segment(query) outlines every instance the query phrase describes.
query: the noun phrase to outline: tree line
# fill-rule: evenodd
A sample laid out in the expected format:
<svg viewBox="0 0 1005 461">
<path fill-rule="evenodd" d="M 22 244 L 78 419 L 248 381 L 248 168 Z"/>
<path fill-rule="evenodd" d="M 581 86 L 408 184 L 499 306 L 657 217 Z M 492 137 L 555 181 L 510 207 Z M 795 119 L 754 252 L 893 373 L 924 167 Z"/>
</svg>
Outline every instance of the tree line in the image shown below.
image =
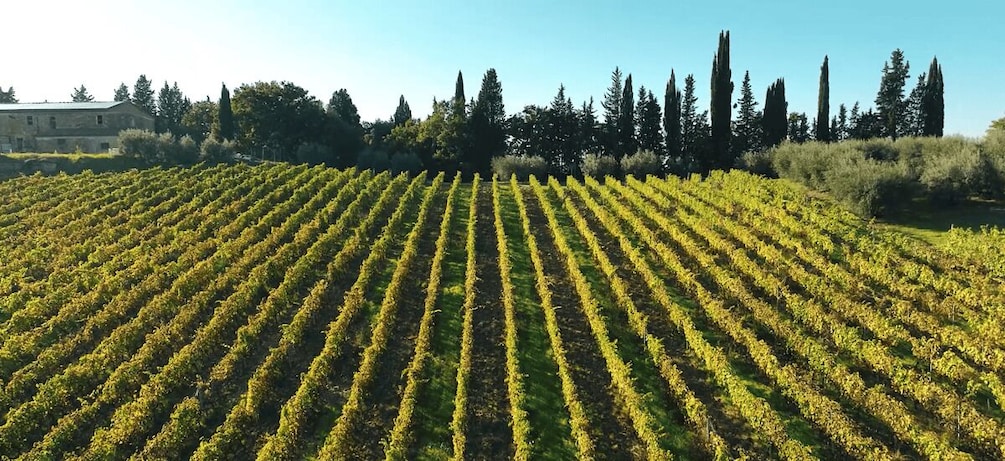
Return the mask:
<svg viewBox="0 0 1005 461">
<path fill-rule="evenodd" d="M 114 101 L 129 100 L 155 117 L 156 132 L 190 137 L 197 142 L 233 140 L 238 151 L 250 156 L 283 161 L 322 163 L 340 167 L 359 165 L 381 167 L 398 160 L 426 169 L 490 173 L 493 159 L 506 155 L 542 157 L 550 174 L 581 174 L 584 159 L 590 154 L 620 160 L 639 151 L 651 152 L 661 159 L 665 172 L 685 174 L 732 168 L 745 153 L 764 151 L 786 140 L 797 143 L 813 140 L 828 142 L 881 137 L 942 136 L 944 121 L 944 87 L 941 67 L 935 58 L 908 95 L 904 93 L 911 66 L 900 49 L 894 50 L 883 68 L 874 107 L 865 109 L 856 101 L 849 110 L 844 102 L 831 114 L 829 87 L 829 58 L 825 56 L 820 69 L 818 106 L 815 118 L 789 109 L 782 77 L 769 84 L 762 104 L 756 100 L 748 72 L 744 72 L 738 99 L 734 101 L 729 31 L 723 31 L 713 58 L 708 109 L 700 109 L 697 84 L 693 74 L 685 75 L 682 88 L 672 68 L 661 102 L 652 90 L 634 82 L 632 76 L 615 67 L 598 112 L 593 97 L 577 105 L 566 94 L 562 84 L 548 105 L 529 104 L 514 114 L 506 115 L 501 82 L 494 68 L 485 71 L 476 97 L 466 97 L 463 73 L 458 73 L 452 98 L 433 101 L 430 115 L 424 119 L 414 118 L 409 104 L 402 95 L 393 114 L 386 120 L 363 121 L 346 89 L 335 91 L 326 104 L 292 82 L 258 82 L 239 86 L 233 93 L 223 84 L 219 100 L 190 101 L 174 82 L 154 91 L 152 81 L 141 74 L 131 89 L 123 82 L 115 91 Z M 93 101 L 83 84 L 70 95 L 73 101 Z M 17 102 L 13 88 L 0 91 L 0 102 Z"/>
</svg>

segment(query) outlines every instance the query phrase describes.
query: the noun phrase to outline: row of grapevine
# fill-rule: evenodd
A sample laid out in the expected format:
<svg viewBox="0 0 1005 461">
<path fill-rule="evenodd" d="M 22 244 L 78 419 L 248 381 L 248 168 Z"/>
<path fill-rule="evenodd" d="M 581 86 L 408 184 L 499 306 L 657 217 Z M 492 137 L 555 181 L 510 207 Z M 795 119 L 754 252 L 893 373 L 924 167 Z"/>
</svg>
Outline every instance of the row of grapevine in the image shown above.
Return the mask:
<svg viewBox="0 0 1005 461">
<path fill-rule="evenodd" d="M 385 459 L 390 460 L 405 460 L 408 455 L 408 450 L 413 438 L 412 421 L 417 403 L 417 398 L 421 384 L 420 378 L 425 368 L 430 352 L 436 313 L 435 309 L 440 289 L 441 280 L 453 213 L 454 202 L 460 183 L 460 175 L 456 175 L 449 190 L 437 240 L 424 301 L 423 314 L 421 319 L 412 360 L 406 369 L 407 379 L 398 410 L 385 452 Z"/>
</svg>

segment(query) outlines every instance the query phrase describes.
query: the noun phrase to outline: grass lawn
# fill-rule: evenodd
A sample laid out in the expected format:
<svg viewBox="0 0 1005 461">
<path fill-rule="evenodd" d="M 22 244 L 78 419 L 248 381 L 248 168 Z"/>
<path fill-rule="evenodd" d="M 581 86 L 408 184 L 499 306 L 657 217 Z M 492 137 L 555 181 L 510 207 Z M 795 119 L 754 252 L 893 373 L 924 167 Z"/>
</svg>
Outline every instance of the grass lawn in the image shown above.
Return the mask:
<svg viewBox="0 0 1005 461">
<path fill-rule="evenodd" d="M 985 225 L 992 226 L 1005 227 L 1005 203 L 999 202 L 977 201 L 970 201 L 951 208 L 938 208 L 920 204 L 912 209 L 903 211 L 881 220 L 877 219 L 877 223 L 890 229 L 902 232 L 937 246 L 944 243 L 945 234 L 952 227 L 970 228 L 976 230 Z"/>
</svg>

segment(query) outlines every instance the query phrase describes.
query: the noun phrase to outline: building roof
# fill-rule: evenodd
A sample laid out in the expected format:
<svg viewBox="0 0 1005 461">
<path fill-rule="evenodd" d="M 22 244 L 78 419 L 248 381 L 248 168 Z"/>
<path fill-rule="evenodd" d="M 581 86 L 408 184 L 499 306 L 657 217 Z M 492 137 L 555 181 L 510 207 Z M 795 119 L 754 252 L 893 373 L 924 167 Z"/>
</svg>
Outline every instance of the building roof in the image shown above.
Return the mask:
<svg viewBox="0 0 1005 461">
<path fill-rule="evenodd" d="M 117 102 L 78 102 L 36 103 L 0 104 L 0 112 L 19 111 L 47 111 L 70 110 L 107 110 L 124 103 L 126 101 L 119 101 Z"/>
</svg>

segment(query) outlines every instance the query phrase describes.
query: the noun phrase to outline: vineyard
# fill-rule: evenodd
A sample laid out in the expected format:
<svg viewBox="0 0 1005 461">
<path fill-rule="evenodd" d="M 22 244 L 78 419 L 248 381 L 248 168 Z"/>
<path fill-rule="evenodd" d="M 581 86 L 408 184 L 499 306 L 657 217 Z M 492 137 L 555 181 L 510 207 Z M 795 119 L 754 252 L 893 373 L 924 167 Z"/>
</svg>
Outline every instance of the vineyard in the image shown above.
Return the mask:
<svg viewBox="0 0 1005 461">
<path fill-rule="evenodd" d="M 995 270 L 871 225 L 793 184 L 735 172 L 688 179 L 502 181 L 482 178 L 466 184 L 457 179 L 271 164 L 159 169 L 115 173 L 20 177 L 0 182 L 0 459 L 392 459 L 1003 459 L 1005 451 L 1005 290 Z"/>
</svg>

